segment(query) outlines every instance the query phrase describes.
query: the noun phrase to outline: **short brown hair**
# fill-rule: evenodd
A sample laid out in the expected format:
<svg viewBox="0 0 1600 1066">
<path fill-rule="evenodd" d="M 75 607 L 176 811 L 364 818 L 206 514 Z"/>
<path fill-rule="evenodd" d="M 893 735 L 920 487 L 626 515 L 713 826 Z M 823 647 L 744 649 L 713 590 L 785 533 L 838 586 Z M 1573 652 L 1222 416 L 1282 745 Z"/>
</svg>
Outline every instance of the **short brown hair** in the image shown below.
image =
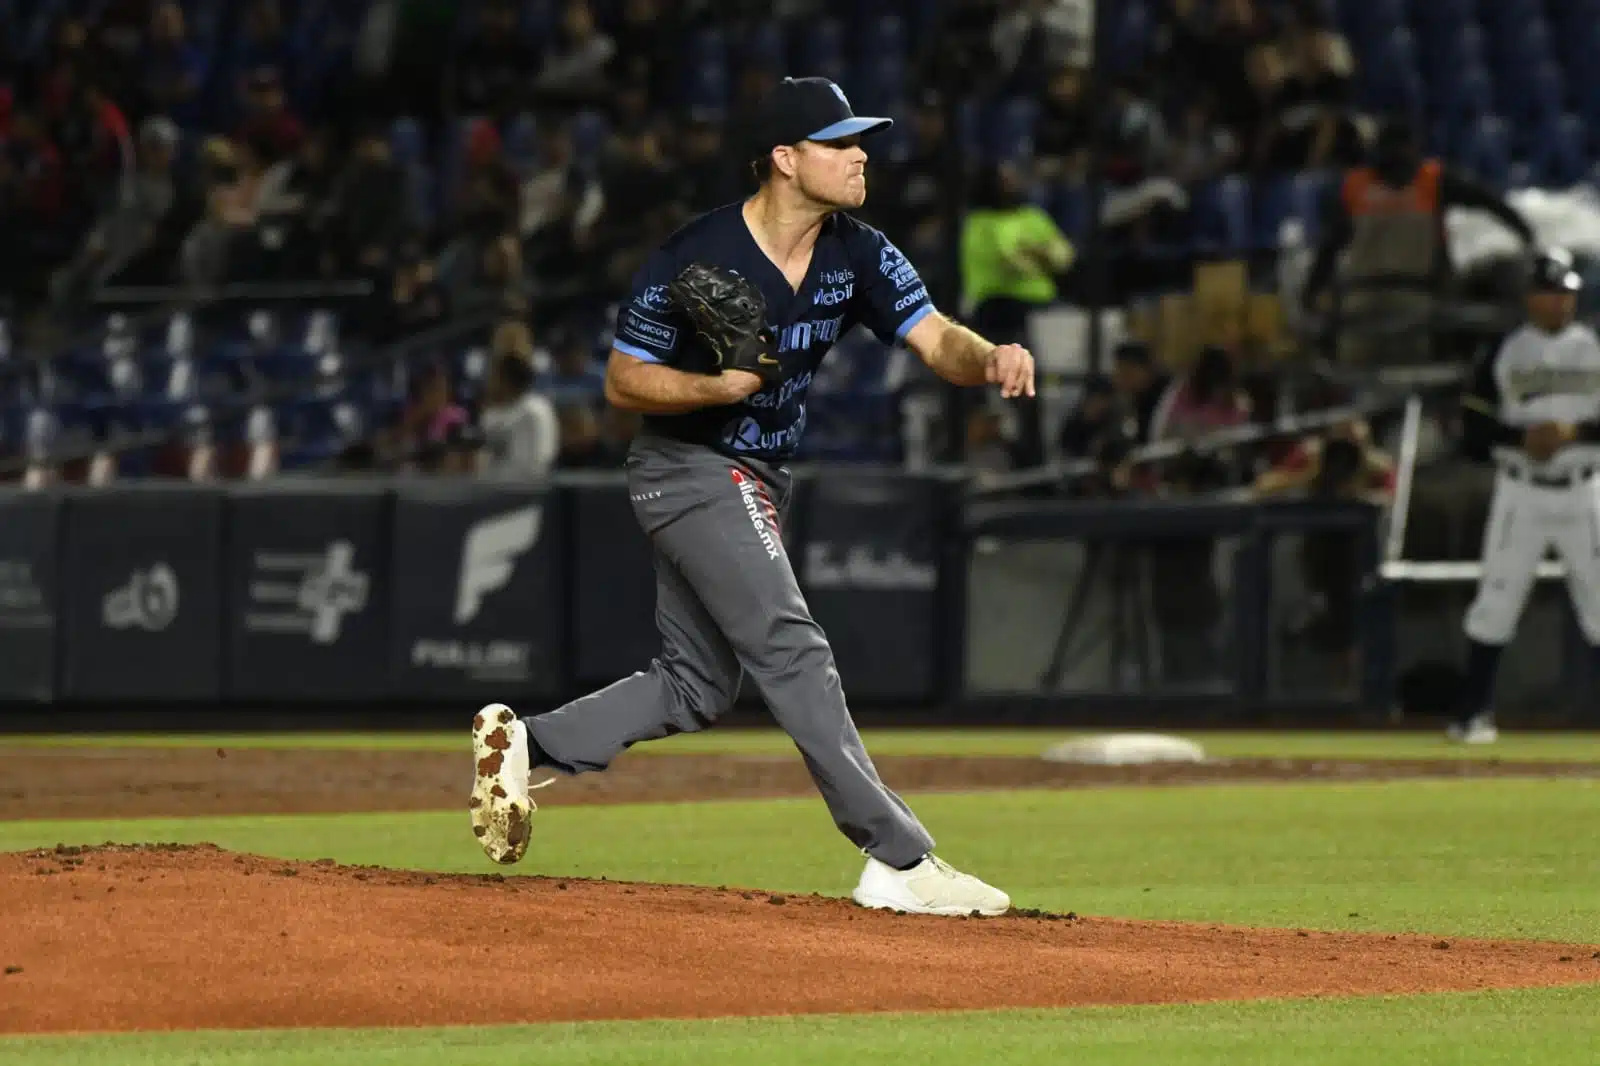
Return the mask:
<svg viewBox="0 0 1600 1066">
<path fill-rule="evenodd" d="M 765 184 L 770 180 L 773 174 L 773 166 L 770 151 L 769 152 L 752 160 L 750 164 L 750 169 L 758 184 Z"/>
</svg>

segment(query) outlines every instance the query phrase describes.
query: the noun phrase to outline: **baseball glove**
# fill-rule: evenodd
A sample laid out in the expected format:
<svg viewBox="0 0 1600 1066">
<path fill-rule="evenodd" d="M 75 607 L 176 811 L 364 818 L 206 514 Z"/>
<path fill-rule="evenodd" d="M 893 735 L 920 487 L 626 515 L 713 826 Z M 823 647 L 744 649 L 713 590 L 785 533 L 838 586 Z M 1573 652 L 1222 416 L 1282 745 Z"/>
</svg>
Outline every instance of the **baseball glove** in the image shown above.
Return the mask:
<svg viewBox="0 0 1600 1066">
<path fill-rule="evenodd" d="M 691 263 L 666 288 L 672 303 L 686 314 L 712 354 L 716 373 L 730 369 L 743 370 L 760 376 L 764 384 L 772 384 L 781 378 L 781 366 L 774 352 L 774 339 L 766 323 L 766 303 L 760 291 L 750 280 L 728 270 L 700 263 Z"/>
</svg>

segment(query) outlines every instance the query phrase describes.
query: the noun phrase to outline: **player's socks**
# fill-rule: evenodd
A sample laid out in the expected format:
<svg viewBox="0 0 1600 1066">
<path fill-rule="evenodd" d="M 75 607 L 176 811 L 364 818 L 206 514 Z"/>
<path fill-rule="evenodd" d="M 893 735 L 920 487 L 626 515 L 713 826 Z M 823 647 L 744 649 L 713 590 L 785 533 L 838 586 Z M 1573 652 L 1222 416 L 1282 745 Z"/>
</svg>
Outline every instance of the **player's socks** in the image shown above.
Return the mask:
<svg viewBox="0 0 1600 1066">
<path fill-rule="evenodd" d="M 1462 705 L 1459 709 L 1460 719 L 1464 721 L 1491 708 L 1500 659 L 1503 647 L 1469 640 L 1465 681 Z"/>
</svg>

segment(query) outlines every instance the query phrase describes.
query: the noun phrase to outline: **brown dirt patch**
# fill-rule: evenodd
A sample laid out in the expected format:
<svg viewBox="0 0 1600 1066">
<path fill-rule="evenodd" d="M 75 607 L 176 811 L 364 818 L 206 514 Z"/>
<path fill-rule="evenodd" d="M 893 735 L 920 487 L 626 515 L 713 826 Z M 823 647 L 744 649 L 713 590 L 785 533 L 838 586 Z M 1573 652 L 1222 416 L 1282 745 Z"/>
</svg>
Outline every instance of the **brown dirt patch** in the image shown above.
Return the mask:
<svg viewBox="0 0 1600 1066">
<path fill-rule="evenodd" d="M 0 821 L 20 819 L 431 810 L 461 806 L 470 787 L 472 766 L 465 743 L 462 753 L 168 748 L 124 749 L 0 747 Z M 1417 761 L 1267 759 L 1130 767 L 1068 766 L 1025 757 L 883 757 L 875 760 L 886 782 L 901 792 L 1187 784 L 1263 780 L 1370 780 L 1512 776 L 1600 776 L 1600 765 L 1453 760 Z M 799 756 L 638 755 L 621 758 L 608 772 L 578 776 L 541 795 L 540 801 L 558 805 L 734 799 L 815 795 Z"/>
<path fill-rule="evenodd" d="M 156 1029 L 512 1023 L 568 1020 L 1144 1003 L 1550 986 L 1600 981 L 1600 950 L 1570 945 L 1268 930 L 1056 916 L 971 920 L 912 918 L 858 910 L 844 901 L 749 892 L 527 877 L 429 875 L 295 862 L 171 845 L 47 850 L 0 856 L 0 890 L 7 912 L 0 939 L 0 1031 L 8 1033 Z"/>
</svg>

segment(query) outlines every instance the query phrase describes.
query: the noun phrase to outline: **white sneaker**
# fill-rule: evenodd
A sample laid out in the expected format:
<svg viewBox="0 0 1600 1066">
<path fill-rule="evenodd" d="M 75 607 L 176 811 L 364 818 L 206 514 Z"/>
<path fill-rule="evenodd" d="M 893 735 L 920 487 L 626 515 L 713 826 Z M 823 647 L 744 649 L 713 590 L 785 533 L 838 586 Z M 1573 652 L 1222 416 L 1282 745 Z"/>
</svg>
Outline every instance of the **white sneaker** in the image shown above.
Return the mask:
<svg viewBox="0 0 1600 1066">
<path fill-rule="evenodd" d="M 1497 743 L 1498 731 L 1493 714 L 1489 712 L 1481 712 L 1468 720 L 1465 724 L 1454 722 L 1448 727 L 1447 734 L 1450 740 L 1471 745 L 1485 745 Z"/>
<path fill-rule="evenodd" d="M 526 727 L 506 705 L 490 704 L 481 709 L 474 718 L 472 731 L 475 777 L 469 804 L 473 832 L 488 857 L 497 863 L 511 864 L 520 860 L 526 852 L 531 834 L 531 816 L 536 808 L 529 795 L 530 767 Z"/>
<path fill-rule="evenodd" d="M 1008 895 L 967 874 L 962 873 L 930 854 L 911 870 L 901 871 L 870 857 L 852 897 L 857 904 L 867 908 L 895 910 L 908 913 L 949 916 L 967 916 L 975 913 L 985 916 L 1003 915 L 1011 907 Z"/>
</svg>

